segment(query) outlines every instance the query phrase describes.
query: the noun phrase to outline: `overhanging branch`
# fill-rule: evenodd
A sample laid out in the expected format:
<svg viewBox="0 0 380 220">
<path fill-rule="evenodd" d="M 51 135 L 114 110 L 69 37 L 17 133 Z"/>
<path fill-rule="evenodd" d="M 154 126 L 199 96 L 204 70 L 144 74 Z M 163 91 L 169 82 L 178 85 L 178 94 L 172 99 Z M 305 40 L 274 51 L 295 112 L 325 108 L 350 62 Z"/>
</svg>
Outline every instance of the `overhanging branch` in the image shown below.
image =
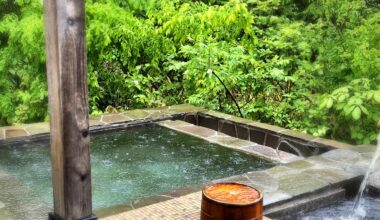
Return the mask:
<svg viewBox="0 0 380 220">
<path fill-rule="evenodd" d="M 224 83 L 220 78 L 214 71 L 210 71 L 218 80 L 223 86 L 225 89 L 227 93 L 231 98 L 236 106 L 241 117 L 243 118 L 243 114 L 242 113 L 239 105 L 237 101 L 233 95 Z"/>
</svg>

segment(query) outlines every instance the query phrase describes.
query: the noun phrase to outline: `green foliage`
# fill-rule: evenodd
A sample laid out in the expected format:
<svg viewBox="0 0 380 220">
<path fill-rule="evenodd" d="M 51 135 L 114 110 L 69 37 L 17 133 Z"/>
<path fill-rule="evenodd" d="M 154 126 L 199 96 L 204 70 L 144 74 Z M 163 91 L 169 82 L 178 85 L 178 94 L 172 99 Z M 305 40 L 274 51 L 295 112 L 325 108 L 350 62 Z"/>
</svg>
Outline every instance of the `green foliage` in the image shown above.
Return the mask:
<svg viewBox="0 0 380 220">
<path fill-rule="evenodd" d="M 47 94 L 45 70 L 45 58 L 42 17 L 42 9 L 40 4 L 36 2 L 25 3 L 22 1 L 15 1 L 22 8 L 20 14 L 9 13 L 4 15 L 0 23 L 0 36 L 3 36 L 0 46 L 0 105 L 0 124 L 9 124 L 21 122 L 27 122 L 45 119 L 47 110 Z"/>
<path fill-rule="evenodd" d="M 321 97 L 320 108 L 326 116 L 327 121 L 325 123 L 331 127 L 331 137 L 338 137 L 346 135 L 351 137 L 351 139 L 358 142 L 369 143 L 377 137 L 377 132 L 375 131 L 376 123 L 380 117 L 380 86 L 374 84 L 368 79 L 362 78 L 364 79 L 358 79 L 351 81 L 349 85 L 341 87 L 335 90 L 330 94 Z M 344 128 L 338 126 L 342 124 L 346 124 Z"/>
<path fill-rule="evenodd" d="M 105 4 L 95 3 L 87 6 L 87 37 L 90 83 L 90 102 L 93 110 L 104 109 L 109 105 L 114 106 L 120 109 L 150 107 L 168 103 L 176 103 L 176 98 L 168 95 L 177 92 L 178 86 L 171 84 L 171 75 L 162 71 L 164 62 L 167 54 L 175 53 L 175 49 L 170 40 L 157 33 L 153 26 L 149 22 L 144 22 L 133 16 L 131 12 L 125 10 L 112 4 Z"/>
<path fill-rule="evenodd" d="M 245 117 L 313 134 L 355 143 L 374 143 L 376 134 L 375 122 L 380 119 L 380 73 L 380 11 L 368 8 L 362 0 L 179 0 L 111 0 L 88 0 L 86 4 L 88 62 L 90 105 L 92 114 L 115 108 L 120 111 L 128 109 L 170 105 L 185 102 L 237 115 L 237 108 L 216 76 L 224 82 L 239 104 Z M 41 0 L 0 0 L 0 125 L 45 120 L 47 113 L 47 100 Z"/>
</svg>

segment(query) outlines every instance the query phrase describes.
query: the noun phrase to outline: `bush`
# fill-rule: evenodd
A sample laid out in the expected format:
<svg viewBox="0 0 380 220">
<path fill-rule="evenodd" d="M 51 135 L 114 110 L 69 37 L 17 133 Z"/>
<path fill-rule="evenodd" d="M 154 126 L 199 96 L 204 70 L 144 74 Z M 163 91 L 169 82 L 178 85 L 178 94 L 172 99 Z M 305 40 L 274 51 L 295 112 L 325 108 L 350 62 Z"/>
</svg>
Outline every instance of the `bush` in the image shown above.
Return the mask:
<svg viewBox="0 0 380 220">
<path fill-rule="evenodd" d="M 92 114 L 102 113 L 107 109 L 123 110 L 176 104 L 185 102 L 233 114 L 239 114 L 238 105 L 244 117 L 326 137 L 353 143 L 374 143 L 376 138 L 376 122 L 380 117 L 379 95 L 380 91 L 380 12 L 366 6 L 363 0 L 309 0 L 206 0 L 202 1 L 188 0 L 157 0 L 121 1 L 91 0 L 86 2 L 87 38 L 90 110 Z M 42 6 L 40 0 L 22 1 L 0 0 L 0 11 L 0 125 L 47 120 L 47 103 Z"/>
</svg>

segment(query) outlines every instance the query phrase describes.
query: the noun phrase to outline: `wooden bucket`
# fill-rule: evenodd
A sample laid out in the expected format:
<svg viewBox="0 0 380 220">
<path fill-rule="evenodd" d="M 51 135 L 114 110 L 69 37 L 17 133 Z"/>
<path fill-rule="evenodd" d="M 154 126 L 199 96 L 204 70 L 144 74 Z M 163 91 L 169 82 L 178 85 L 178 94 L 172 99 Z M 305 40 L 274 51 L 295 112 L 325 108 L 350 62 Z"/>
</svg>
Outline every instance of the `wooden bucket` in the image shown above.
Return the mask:
<svg viewBox="0 0 380 220">
<path fill-rule="evenodd" d="M 263 197 L 261 192 L 248 185 L 231 182 L 227 182 L 225 183 L 218 183 L 207 186 L 203 188 L 202 193 L 201 216 L 201 220 L 262 220 L 263 216 Z"/>
</svg>

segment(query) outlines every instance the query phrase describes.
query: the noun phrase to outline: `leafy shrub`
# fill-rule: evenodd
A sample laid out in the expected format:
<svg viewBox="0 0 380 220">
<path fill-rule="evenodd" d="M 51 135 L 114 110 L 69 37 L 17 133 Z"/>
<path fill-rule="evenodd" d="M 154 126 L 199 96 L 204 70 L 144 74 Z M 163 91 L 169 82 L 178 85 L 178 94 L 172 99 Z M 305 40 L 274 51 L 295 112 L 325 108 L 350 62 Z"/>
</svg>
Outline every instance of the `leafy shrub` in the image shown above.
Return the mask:
<svg viewBox="0 0 380 220">
<path fill-rule="evenodd" d="M 89 95 L 91 114 L 101 113 L 109 109 L 122 111 L 127 109 L 162 106 L 185 102 L 238 115 L 238 110 L 231 98 L 230 92 L 240 107 L 244 117 L 339 140 L 355 143 L 374 143 L 376 134 L 375 124 L 380 117 L 379 91 L 380 77 L 380 12 L 366 6 L 363 0 L 205 0 L 201 1 L 189 0 L 127 0 L 88 0 L 86 4 Z M 42 6 L 40 0 L 0 0 L 0 25 L 0 124 L 5 125 L 43 120 L 47 118 L 47 103 Z"/>
</svg>

